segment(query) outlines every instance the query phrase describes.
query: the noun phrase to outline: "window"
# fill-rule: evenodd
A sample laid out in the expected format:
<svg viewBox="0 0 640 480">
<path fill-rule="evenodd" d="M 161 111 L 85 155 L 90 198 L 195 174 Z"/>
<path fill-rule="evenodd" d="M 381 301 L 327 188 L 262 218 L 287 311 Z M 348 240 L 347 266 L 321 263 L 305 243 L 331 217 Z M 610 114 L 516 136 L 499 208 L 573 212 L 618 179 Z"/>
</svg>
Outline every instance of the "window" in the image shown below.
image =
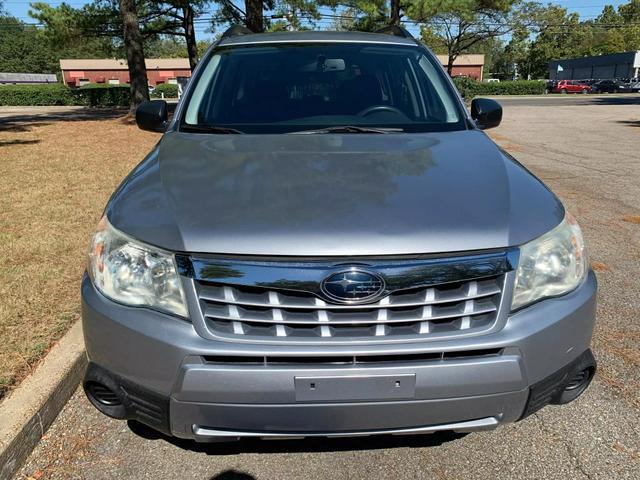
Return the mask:
<svg viewBox="0 0 640 480">
<path fill-rule="evenodd" d="M 344 125 L 385 127 L 408 131 L 458 130 L 466 128 L 460 106 L 440 66 L 432 61 L 420 47 L 359 44 L 285 44 L 222 48 L 215 52 L 200 75 L 188 101 L 182 127 L 193 125 L 225 126 L 249 133 L 280 133 Z"/>
</svg>

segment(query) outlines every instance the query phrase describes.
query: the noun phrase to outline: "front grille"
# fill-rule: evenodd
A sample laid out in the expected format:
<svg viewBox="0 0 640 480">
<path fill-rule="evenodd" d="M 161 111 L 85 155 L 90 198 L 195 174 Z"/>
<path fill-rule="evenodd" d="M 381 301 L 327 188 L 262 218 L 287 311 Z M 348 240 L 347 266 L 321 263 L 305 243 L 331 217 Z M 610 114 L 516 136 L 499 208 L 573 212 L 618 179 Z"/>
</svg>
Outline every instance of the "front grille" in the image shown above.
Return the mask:
<svg viewBox="0 0 640 480">
<path fill-rule="evenodd" d="M 485 330 L 491 327 L 496 320 L 504 281 L 504 275 L 395 291 L 375 303 L 353 305 L 333 304 L 312 293 L 291 290 L 210 282 L 200 279 L 195 282 L 203 316 L 208 327 L 215 335 L 236 338 L 256 337 L 287 341 L 313 339 L 378 340 L 403 337 L 419 338 L 433 336 L 464 334 Z"/>
</svg>

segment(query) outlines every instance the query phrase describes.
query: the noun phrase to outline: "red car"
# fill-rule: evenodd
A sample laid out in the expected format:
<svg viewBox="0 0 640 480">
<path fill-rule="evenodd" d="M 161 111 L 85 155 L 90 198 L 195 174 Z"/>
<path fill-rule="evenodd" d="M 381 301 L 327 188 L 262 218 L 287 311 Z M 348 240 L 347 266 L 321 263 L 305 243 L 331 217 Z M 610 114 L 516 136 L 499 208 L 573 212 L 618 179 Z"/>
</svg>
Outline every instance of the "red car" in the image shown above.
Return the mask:
<svg viewBox="0 0 640 480">
<path fill-rule="evenodd" d="M 553 93 L 560 93 L 564 94 L 569 93 L 581 93 L 585 94 L 589 93 L 593 90 L 590 85 L 573 80 L 559 80 L 553 89 Z"/>
</svg>

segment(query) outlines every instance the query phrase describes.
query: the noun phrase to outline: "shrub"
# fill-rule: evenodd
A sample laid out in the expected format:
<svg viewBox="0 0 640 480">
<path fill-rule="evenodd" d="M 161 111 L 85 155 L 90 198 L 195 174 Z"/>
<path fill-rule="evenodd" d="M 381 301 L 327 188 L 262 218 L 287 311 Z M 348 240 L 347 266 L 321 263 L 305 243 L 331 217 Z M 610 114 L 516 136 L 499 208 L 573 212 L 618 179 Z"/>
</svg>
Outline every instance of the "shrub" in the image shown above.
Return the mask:
<svg viewBox="0 0 640 480">
<path fill-rule="evenodd" d="M 0 86 L 0 105 L 7 106 L 31 106 L 72 105 L 82 104 L 76 93 L 69 88 L 61 84 L 43 84 L 41 85 L 6 85 Z"/>
<path fill-rule="evenodd" d="M 7 106 L 37 106 L 70 105 L 97 107 L 127 107 L 130 102 L 129 85 L 90 84 L 74 89 L 61 84 L 44 84 L 42 85 L 10 85 L 0 86 L 0 105 Z"/>
<path fill-rule="evenodd" d="M 130 103 L 130 86 L 126 84 L 111 85 L 113 84 L 88 84 L 81 87 L 77 90 L 79 95 L 83 98 L 84 104 L 93 107 L 127 107 Z"/>
<path fill-rule="evenodd" d="M 464 77 L 456 77 L 454 81 L 463 98 L 470 99 L 476 96 L 493 95 L 537 95 L 545 93 L 546 86 L 545 82 L 537 81 L 528 81 L 524 80 L 483 83 Z"/>
<path fill-rule="evenodd" d="M 178 98 L 178 84 L 160 84 L 155 87 L 153 94 L 154 98 L 155 97 L 161 98 L 163 93 L 165 98 Z"/>
</svg>

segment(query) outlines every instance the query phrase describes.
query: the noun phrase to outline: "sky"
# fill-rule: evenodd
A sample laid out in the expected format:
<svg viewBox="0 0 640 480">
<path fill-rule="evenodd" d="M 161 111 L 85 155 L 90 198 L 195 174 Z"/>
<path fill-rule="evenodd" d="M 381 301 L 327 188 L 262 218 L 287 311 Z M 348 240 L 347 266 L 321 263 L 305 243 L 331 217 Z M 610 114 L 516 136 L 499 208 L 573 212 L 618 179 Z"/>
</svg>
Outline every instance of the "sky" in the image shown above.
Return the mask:
<svg viewBox="0 0 640 480">
<path fill-rule="evenodd" d="M 542 3 L 548 3 L 557 4 L 568 9 L 569 12 L 577 12 L 582 19 L 591 19 L 597 17 L 605 5 L 609 4 L 615 7 L 628 1 L 624 0 L 599 1 L 595 0 L 556 0 Z M 26 22 L 33 22 L 34 20 L 28 15 L 29 5 L 33 0 L 3 0 L 4 8 L 9 14 Z M 207 30 L 206 22 L 197 22 L 196 29 L 196 34 L 199 40 L 213 36 Z M 66 3 L 74 7 L 79 7 L 89 2 L 85 0 L 67 0 Z M 318 25 L 322 27 L 327 28 L 331 24 L 331 20 L 322 20 Z M 61 1 L 44 2 L 53 6 L 60 5 Z"/>
</svg>

